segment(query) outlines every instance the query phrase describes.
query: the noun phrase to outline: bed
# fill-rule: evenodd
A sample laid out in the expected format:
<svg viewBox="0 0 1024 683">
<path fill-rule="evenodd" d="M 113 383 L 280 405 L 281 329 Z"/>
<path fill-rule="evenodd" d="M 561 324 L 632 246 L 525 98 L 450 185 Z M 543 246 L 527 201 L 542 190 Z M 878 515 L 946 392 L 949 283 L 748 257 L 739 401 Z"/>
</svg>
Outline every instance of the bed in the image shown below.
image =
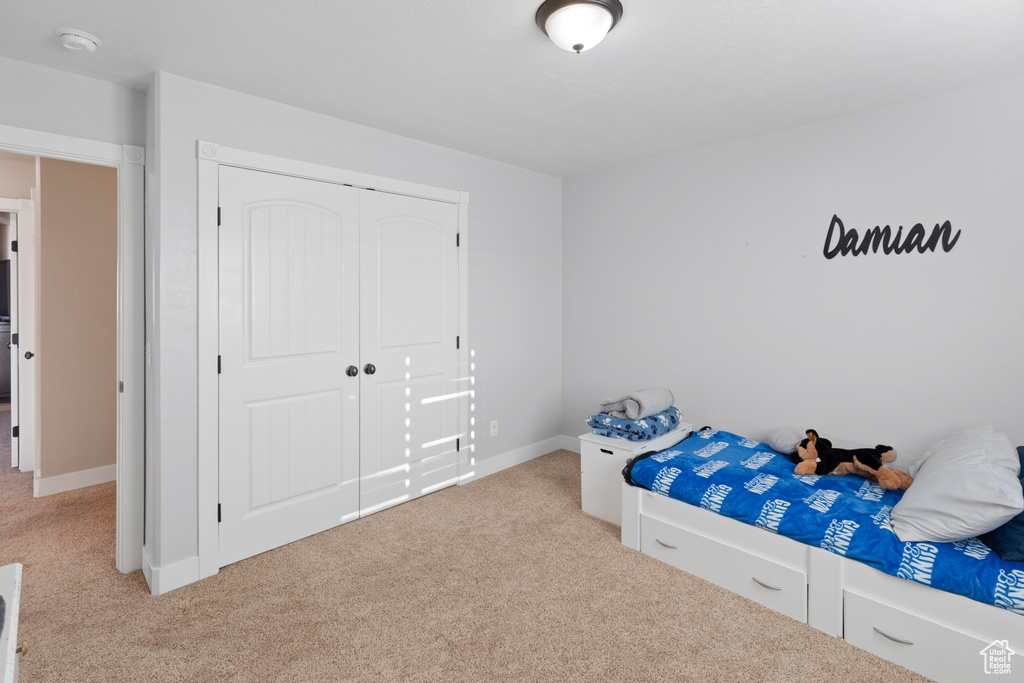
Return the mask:
<svg viewBox="0 0 1024 683">
<path fill-rule="evenodd" d="M 1014 673 L 1024 672 L 1024 563 L 1005 561 L 974 538 L 950 543 L 900 543 L 889 523 L 889 514 L 902 495 L 855 476 L 796 477 L 791 462 L 762 443 L 723 431 L 705 430 L 670 448 L 637 459 L 625 472 L 634 484 L 622 483 L 622 542 L 628 546 L 754 600 L 770 608 L 939 681 L 990 680 L 992 667 L 1002 666 Z"/>
</svg>

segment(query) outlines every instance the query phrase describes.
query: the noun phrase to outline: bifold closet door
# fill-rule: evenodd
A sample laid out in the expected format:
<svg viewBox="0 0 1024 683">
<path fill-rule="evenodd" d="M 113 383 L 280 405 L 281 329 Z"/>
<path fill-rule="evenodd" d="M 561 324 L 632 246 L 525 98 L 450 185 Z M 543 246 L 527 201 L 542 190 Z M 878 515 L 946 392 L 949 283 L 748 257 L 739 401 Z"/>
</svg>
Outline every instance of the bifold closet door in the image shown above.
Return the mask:
<svg viewBox="0 0 1024 683">
<path fill-rule="evenodd" d="M 336 526 L 359 515 L 359 376 L 348 376 L 347 367 L 359 365 L 359 191 L 350 187 L 222 166 L 220 171 L 219 296 L 220 399 L 219 474 L 220 515 L 219 536 L 221 566 Z"/>
<path fill-rule="evenodd" d="M 366 190 L 361 197 L 361 280 L 360 347 L 361 357 L 360 508 L 363 515 L 409 500 L 457 482 L 457 436 L 458 355 L 457 346 L 458 322 L 458 206 L 451 204 Z"/>
</svg>

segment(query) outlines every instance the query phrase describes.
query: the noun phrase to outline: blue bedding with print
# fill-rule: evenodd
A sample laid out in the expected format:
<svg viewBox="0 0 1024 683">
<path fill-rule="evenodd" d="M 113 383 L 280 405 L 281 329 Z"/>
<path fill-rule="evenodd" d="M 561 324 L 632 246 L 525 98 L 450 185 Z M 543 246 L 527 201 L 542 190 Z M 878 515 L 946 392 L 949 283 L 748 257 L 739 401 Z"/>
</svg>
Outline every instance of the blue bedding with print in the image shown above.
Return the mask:
<svg viewBox="0 0 1024 683">
<path fill-rule="evenodd" d="M 673 406 L 664 411 L 638 420 L 619 419 L 603 412 L 592 415 L 587 419 L 587 424 L 592 427 L 595 434 L 602 436 L 626 439 L 632 441 L 643 441 L 652 439 L 672 431 L 680 424 L 681 414 L 677 407 Z"/>
<path fill-rule="evenodd" d="M 629 483 L 713 511 L 867 564 L 888 574 L 962 595 L 1024 615 L 1024 563 L 1005 561 L 975 538 L 949 543 L 905 543 L 900 541 L 890 526 L 890 513 L 903 492 L 884 490 L 875 483 L 855 475 L 837 476 L 795 476 L 793 463 L 785 456 L 772 451 L 767 445 L 724 431 L 705 430 L 673 447 L 647 457 L 641 456 L 625 468 Z"/>
</svg>

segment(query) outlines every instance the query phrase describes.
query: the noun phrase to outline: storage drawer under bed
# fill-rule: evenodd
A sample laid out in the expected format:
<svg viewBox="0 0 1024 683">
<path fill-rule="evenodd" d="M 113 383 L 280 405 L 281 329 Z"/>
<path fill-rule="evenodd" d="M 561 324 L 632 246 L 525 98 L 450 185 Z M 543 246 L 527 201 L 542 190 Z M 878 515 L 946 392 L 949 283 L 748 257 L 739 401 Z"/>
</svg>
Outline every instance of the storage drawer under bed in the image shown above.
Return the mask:
<svg viewBox="0 0 1024 683">
<path fill-rule="evenodd" d="M 682 570 L 700 577 L 802 622 L 807 622 L 807 572 L 747 552 L 653 517 L 640 515 L 640 549 L 644 553 Z"/>
<path fill-rule="evenodd" d="M 847 590 L 844 594 L 844 639 L 857 647 L 940 681 L 969 681 L 986 679 L 985 668 L 982 652 L 990 643 L 955 629 L 942 625 L 892 606 Z"/>
</svg>

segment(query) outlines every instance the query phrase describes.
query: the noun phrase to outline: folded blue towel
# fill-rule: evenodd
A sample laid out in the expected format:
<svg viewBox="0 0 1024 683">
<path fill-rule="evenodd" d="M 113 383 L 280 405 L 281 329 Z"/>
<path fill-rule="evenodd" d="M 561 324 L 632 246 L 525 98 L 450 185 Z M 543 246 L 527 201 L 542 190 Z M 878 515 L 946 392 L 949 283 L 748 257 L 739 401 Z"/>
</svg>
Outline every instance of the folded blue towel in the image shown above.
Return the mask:
<svg viewBox="0 0 1024 683">
<path fill-rule="evenodd" d="M 605 413 L 598 413 L 589 417 L 587 423 L 597 435 L 624 439 L 632 441 L 644 441 L 652 439 L 672 431 L 680 424 L 681 414 L 677 407 L 673 406 L 661 412 L 638 420 L 630 420 L 617 418 Z"/>
</svg>

